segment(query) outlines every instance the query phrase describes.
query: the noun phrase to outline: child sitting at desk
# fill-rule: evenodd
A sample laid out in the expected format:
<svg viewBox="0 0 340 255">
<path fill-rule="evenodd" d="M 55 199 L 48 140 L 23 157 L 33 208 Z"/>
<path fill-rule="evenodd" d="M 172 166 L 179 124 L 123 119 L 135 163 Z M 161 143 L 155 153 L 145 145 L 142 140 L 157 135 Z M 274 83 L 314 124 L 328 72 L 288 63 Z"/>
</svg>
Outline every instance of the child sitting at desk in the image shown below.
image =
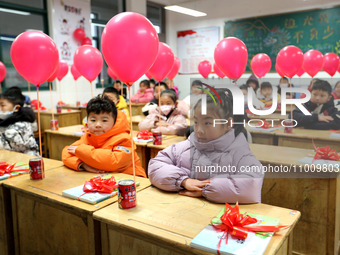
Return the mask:
<svg viewBox="0 0 340 255">
<path fill-rule="evenodd" d="M 159 123 L 159 107 L 153 108 L 149 111 L 149 115 L 143 120 L 139 124 L 139 130 L 145 129 L 150 131 L 157 130 L 162 132 L 162 134 L 177 135 L 183 136 L 185 133 L 187 125 L 186 123 L 186 119 L 183 112 L 177 109 L 177 100 L 175 91 L 171 89 L 162 91 L 160 99 L 161 121 Z"/>
<path fill-rule="evenodd" d="M 304 106 L 312 115 L 306 115 L 298 108 L 293 111 L 293 119 L 297 121 L 297 127 L 303 127 L 307 129 L 311 129 L 326 130 L 333 129 L 340 130 L 340 112 L 335 108 L 331 93 L 331 86 L 326 80 L 316 80 L 311 88 L 311 100 L 304 104 Z M 291 116 L 287 117 L 291 119 Z"/>
<path fill-rule="evenodd" d="M 273 102 L 273 98 L 272 93 L 273 95 L 273 89 L 271 83 L 267 82 L 263 82 L 261 85 L 260 90 L 260 94 L 258 95 L 258 99 L 265 104 L 265 108 L 269 108 L 272 106 Z M 280 97 L 278 93 L 277 95 L 277 103 L 281 102 L 280 101 Z"/>
<path fill-rule="evenodd" d="M 124 100 L 125 99 L 129 98 L 127 96 L 127 90 L 128 89 L 124 88 L 124 86 L 120 80 L 116 80 L 114 83 L 113 87 L 117 90 L 119 94 L 123 96 Z"/>
<path fill-rule="evenodd" d="M 106 171 L 133 174 L 132 152 L 130 131 L 128 122 L 125 114 L 117 110 L 115 105 L 108 97 L 98 96 L 89 101 L 86 109 L 88 121 L 86 125 L 87 131 L 81 138 L 70 146 L 66 146 L 62 152 L 62 160 L 65 165 L 72 169 L 79 171 L 83 170 L 95 173 L 102 173 Z M 145 171 L 141 166 L 140 160 L 136 152 L 136 147 L 133 142 L 135 148 L 134 155 L 136 176 L 146 177 Z"/>
<path fill-rule="evenodd" d="M 202 114 L 201 109 L 202 104 L 201 99 L 194 108 L 194 131 L 187 140 L 173 145 L 158 153 L 156 157 L 150 160 L 149 165 L 149 177 L 152 184 L 160 189 L 168 191 L 178 191 L 179 194 L 194 197 L 204 197 L 212 202 L 223 203 L 234 203 L 238 201 L 240 203 L 257 203 L 261 201 L 261 191 L 263 179 L 262 166 L 250 150 L 244 132 L 243 124 L 236 124 L 243 121 L 244 116 L 233 116 L 233 101 L 231 92 L 226 89 L 216 89 L 222 102 L 215 105 L 215 102 L 219 102 L 218 97 L 214 94 L 214 99 L 207 97 L 207 105 L 206 114 Z M 214 126 L 214 119 L 223 119 L 228 120 L 228 124 L 219 124 Z M 241 171 L 245 169 L 253 169 L 253 171 Z M 232 125 L 230 121 L 235 121 L 235 125 Z"/>
<path fill-rule="evenodd" d="M 127 117 L 128 121 L 130 121 L 129 111 L 127 107 L 127 104 L 123 96 L 119 95 L 119 91 L 112 87 L 106 87 L 103 92 L 103 96 L 106 96 L 115 103 L 117 109 L 123 112 L 124 112 Z"/>
<path fill-rule="evenodd" d="M 35 120 L 35 115 L 32 109 L 28 107 L 23 107 L 25 99 L 21 92 L 21 90 L 16 87 L 14 88 L 10 88 L 1 95 L 0 96 L 0 149 L 4 149 L 24 153 L 30 155 L 39 156 L 39 149 L 34 137 L 34 134 L 32 128 L 32 124 Z"/>
<path fill-rule="evenodd" d="M 334 102 L 334 104 L 338 111 L 340 111 L 340 81 L 339 81 L 335 84 L 334 89 L 334 90 L 332 94 Z"/>
<path fill-rule="evenodd" d="M 131 101 L 134 103 L 146 103 L 150 102 L 153 98 L 154 95 L 153 90 L 154 89 L 150 88 L 150 84 L 149 80 L 142 80 L 140 83 L 140 88 L 137 92 L 136 94 L 131 97 Z"/>
</svg>

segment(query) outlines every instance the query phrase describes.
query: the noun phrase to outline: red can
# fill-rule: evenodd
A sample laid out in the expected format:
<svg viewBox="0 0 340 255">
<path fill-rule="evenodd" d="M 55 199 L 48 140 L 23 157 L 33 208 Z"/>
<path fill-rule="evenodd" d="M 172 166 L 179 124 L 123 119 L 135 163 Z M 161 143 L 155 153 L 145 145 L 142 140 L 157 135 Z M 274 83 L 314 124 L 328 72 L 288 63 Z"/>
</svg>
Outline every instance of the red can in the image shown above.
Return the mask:
<svg viewBox="0 0 340 255">
<path fill-rule="evenodd" d="M 61 113 L 62 112 L 62 108 L 61 105 L 57 105 L 56 110 L 57 108 L 57 113 Z"/>
<path fill-rule="evenodd" d="M 288 121 L 287 120 L 286 125 L 284 129 L 284 132 L 287 133 L 292 133 L 293 129 L 293 122 L 292 121 Z"/>
<path fill-rule="evenodd" d="M 118 182 L 118 204 L 120 209 L 128 209 L 132 208 L 136 206 L 136 186 L 134 181 L 129 179 L 125 179 L 127 180 L 122 180 Z"/>
<path fill-rule="evenodd" d="M 156 145 L 162 145 L 162 133 L 159 131 L 153 131 L 153 144 Z"/>
<path fill-rule="evenodd" d="M 41 158 L 33 158 L 29 160 L 30 178 L 30 179 L 35 180 L 39 180 L 44 178 L 45 177 L 44 172 L 44 164 Z"/>
<path fill-rule="evenodd" d="M 51 120 L 50 123 L 50 127 L 52 131 L 58 131 L 58 127 L 59 129 L 58 124 L 58 120 Z"/>
</svg>

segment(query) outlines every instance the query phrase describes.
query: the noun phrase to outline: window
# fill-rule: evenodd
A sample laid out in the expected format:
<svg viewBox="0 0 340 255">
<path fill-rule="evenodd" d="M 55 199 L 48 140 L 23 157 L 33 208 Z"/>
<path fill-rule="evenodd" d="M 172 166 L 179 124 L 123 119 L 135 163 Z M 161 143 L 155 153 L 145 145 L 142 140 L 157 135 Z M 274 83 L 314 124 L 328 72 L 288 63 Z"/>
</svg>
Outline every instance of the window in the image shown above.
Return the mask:
<svg viewBox="0 0 340 255">
<path fill-rule="evenodd" d="M 10 56 L 10 51 L 11 45 L 15 38 L 21 33 L 30 30 L 38 30 L 48 34 L 47 14 L 46 5 L 46 0 L 6 0 L 4 1 L 0 1 L 0 59 L 6 67 L 7 71 L 5 79 L 1 86 L 5 89 L 14 86 L 20 87 L 23 91 L 27 91 L 29 86 L 27 81 L 17 72 L 12 63 Z M 48 89 L 47 83 L 39 85 L 41 90 Z M 30 88 L 35 90 L 35 86 L 31 85 Z"/>
<path fill-rule="evenodd" d="M 147 5 L 147 17 L 151 22 L 154 25 L 159 37 L 159 41 L 164 42 L 165 42 L 165 12 L 163 6 L 161 5 L 156 4 L 148 2 Z"/>
</svg>

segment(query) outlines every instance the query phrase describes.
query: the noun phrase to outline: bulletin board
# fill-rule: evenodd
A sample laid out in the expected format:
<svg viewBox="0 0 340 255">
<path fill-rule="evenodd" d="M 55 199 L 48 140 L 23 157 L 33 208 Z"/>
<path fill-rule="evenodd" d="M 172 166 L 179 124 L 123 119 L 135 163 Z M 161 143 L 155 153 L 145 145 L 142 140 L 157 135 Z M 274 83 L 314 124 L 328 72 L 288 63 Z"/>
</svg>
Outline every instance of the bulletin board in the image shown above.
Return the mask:
<svg viewBox="0 0 340 255">
<path fill-rule="evenodd" d="M 216 27 L 211 27 L 195 29 L 177 32 L 177 57 L 180 59 L 181 65 L 179 72 L 181 74 L 194 74 L 198 73 L 198 66 L 200 61 L 207 60 L 213 65 L 214 61 L 214 50 L 216 46 L 219 41 L 219 26 L 214 26 Z"/>
<path fill-rule="evenodd" d="M 252 57 L 259 53 L 265 53 L 269 55 L 272 61 L 272 71 L 275 71 L 275 67 L 276 57 L 279 51 L 284 47 L 288 45 L 294 45 L 300 48 L 304 53 L 310 49 L 314 49 L 318 50 L 324 54 L 329 52 L 340 53 L 340 5 L 334 8 L 297 12 L 279 15 L 262 17 L 225 22 L 224 34 L 226 37 L 233 36 L 242 40 L 246 45 L 248 50 L 249 60 L 247 67 L 248 72 L 250 69 L 250 61 Z"/>
</svg>

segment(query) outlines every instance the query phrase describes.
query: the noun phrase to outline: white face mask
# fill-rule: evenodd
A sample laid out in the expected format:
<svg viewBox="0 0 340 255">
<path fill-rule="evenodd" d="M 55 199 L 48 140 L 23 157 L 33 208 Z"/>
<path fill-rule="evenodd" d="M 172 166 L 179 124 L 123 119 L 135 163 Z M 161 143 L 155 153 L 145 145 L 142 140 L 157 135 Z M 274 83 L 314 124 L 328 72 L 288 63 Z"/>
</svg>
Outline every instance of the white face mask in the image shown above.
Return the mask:
<svg viewBox="0 0 340 255">
<path fill-rule="evenodd" d="M 0 111 L 0 120 L 5 120 L 11 116 L 14 112 L 16 110 L 16 106 L 15 106 L 12 111 L 7 111 L 3 112 L 5 111 Z"/>
<path fill-rule="evenodd" d="M 161 113 L 165 115 L 166 116 L 176 107 L 173 105 L 163 105 L 161 106 L 160 107 Z"/>
<path fill-rule="evenodd" d="M 289 85 L 290 84 L 284 83 L 280 83 L 280 87 L 283 88 L 287 88 Z"/>
</svg>

